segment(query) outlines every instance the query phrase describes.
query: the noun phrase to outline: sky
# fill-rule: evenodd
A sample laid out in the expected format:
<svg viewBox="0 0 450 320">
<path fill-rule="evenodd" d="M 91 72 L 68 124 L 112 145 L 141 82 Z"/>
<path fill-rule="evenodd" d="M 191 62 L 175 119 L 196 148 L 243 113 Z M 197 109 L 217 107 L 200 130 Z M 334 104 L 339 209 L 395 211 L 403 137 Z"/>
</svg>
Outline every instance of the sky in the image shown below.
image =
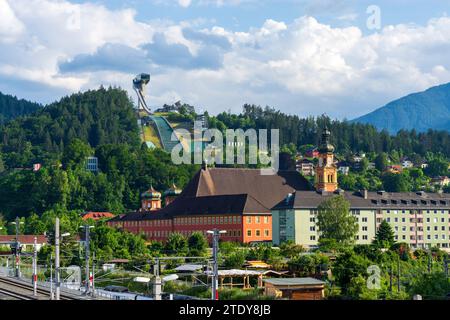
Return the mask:
<svg viewBox="0 0 450 320">
<path fill-rule="evenodd" d="M 397 98 L 450 81 L 450 0 L 371 0 L 124 0 L 0 0 L 0 92 L 46 104 L 72 93 L 110 85 L 125 88 L 133 99 L 132 79 L 141 72 L 150 73 L 152 78 L 146 94 L 147 104 L 154 107 L 181 101 L 196 106 L 197 110 L 216 114 L 223 111 L 240 112 L 244 103 L 268 106 L 303 117 L 325 114 L 337 119 L 352 119 L 372 111 Z"/>
</svg>

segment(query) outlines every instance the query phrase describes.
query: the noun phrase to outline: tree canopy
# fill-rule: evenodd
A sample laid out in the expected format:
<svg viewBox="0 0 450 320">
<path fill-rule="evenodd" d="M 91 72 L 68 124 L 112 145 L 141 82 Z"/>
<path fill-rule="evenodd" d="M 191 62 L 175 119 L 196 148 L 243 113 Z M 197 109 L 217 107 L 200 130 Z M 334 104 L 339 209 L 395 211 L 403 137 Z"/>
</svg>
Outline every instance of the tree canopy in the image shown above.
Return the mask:
<svg viewBox="0 0 450 320">
<path fill-rule="evenodd" d="M 358 225 L 355 217 L 350 214 L 350 203 L 341 195 L 337 195 L 325 200 L 318 206 L 317 225 L 319 229 L 320 239 L 330 239 L 335 241 L 339 244 L 348 244 L 353 243 L 356 234 L 358 230 Z"/>
</svg>

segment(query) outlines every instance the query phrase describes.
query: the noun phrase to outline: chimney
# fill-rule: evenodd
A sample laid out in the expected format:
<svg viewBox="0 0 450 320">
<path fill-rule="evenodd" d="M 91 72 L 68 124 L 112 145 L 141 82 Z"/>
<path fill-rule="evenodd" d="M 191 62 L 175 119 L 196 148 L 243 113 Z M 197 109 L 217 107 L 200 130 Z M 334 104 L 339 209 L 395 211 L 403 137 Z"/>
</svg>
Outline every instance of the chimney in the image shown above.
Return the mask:
<svg viewBox="0 0 450 320">
<path fill-rule="evenodd" d="M 369 198 L 368 197 L 368 190 L 366 189 L 364 189 L 360 191 L 361 196 L 365 199 Z"/>
</svg>

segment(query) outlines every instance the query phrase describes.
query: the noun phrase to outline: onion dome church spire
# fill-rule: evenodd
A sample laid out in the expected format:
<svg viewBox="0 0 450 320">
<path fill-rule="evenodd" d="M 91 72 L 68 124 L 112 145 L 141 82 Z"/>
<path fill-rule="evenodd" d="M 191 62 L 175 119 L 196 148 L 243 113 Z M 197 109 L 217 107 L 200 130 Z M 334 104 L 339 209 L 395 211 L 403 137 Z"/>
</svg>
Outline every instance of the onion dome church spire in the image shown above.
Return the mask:
<svg viewBox="0 0 450 320">
<path fill-rule="evenodd" d="M 141 209 L 144 211 L 150 211 L 159 210 L 161 207 L 161 193 L 155 190 L 151 184 L 151 188 L 141 194 Z"/>
<path fill-rule="evenodd" d="M 317 191 L 321 191 L 332 192 L 336 191 L 338 187 L 337 180 L 337 168 L 334 162 L 334 152 L 335 148 L 330 141 L 331 133 L 326 127 L 322 134 L 322 138 L 321 143 L 318 149 L 319 155 L 319 161 L 316 170 L 315 187 Z"/>
</svg>

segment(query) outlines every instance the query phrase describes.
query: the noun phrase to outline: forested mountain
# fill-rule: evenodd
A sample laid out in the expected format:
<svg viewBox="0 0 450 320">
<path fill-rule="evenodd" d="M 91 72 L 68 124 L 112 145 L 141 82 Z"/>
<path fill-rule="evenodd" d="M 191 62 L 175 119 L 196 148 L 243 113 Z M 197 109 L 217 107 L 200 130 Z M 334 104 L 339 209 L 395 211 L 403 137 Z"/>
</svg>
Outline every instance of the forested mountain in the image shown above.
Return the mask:
<svg viewBox="0 0 450 320">
<path fill-rule="evenodd" d="M 450 83 L 434 87 L 423 92 L 411 94 L 407 96 L 394 101 L 366 115 L 353 120 L 354 122 L 367 123 L 372 124 L 379 129 L 385 129 L 394 134 L 403 129 L 411 130 L 414 129 L 419 132 L 423 132 L 429 129 L 442 130 L 450 131 Z"/>
<path fill-rule="evenodd" d="M 336 147 L 337 152 L 341 154 L 352 152 L 373 152 L 377 153 L 384 152 L 390 153 L 396 151 L 404 155 L 418 154 L 424 156 L 428 152 L 444 154 L 448 159 L 450 155 L 450 132 L 431 130 L 419 133 L 414 130 L 401 130 L 395 135 L 390 135 L 387 130 L 378 131 L 373 125 L 343 121 L 333 120 L 326 116 L 303 118 L 293 115 L 288 115 L 269 107 L 263 108 L 253 105 L 244 105 L 242 114 L 237 115 L 223 112 L 215 117 L 209 117 L 209 126 L 221 129 L 230 128 L 280 129 L 280 145 L 293 144 L 297 149 L 305 145 L 317 145 L 321 136 L 321 132 L 326 125 L 332 133 L 332 142 Z"/>
<path fill-rule="evenodd" d="M 20 116 L 26 115 L 34 112 L 41 108 L 41 105 L 34 103 L 21 99 L 19 100 L 16 96 L 6 95 L 0 92 L 0 125 L 4 124 L 7 121 L 16 118 Z"/>
<path fill-rule="evenodd" d="M 150 150 L 140 143 L 136 118 L 131 101 L 123 89 L 101 89 L 71 95 L 49 105 L 30 116 L 17 118 L 0 127 L 0 220 L 2 215 L 9 221 L 17 215 L 26 217 L 35 212 L 40 216 L 46 212 L 52 211 L 59 212 L 92 210 L 122 213 L 128 210 L 136 210 L 140 204 L 140 193 L 146 190 L 152 185 L 159 190 L 163 191 L 174 183 L 183 188 L 199 167 L 186 165 L 176 166 L 171 162 L 170 155 L 160 150 Z M 93 173 L 85 169 L 86 157 L 92 155 L 98 156 L 100 173 Z M 30 170 L 35 162 L 42 163 L 42 168 L 36 172 Z"/>
<path fill-rule="evenodd" d="M 31 116 L 17 118 L 0 128 L 0 141 L 3 153 L 3 161 L 7 167 L 16 167 L 29 166 L 33 162 L 45 162 L 48 158 L 53 159 L 62 153 L 66 145 L 76 137 L 88 143 L 93 147 L 104 144 L 127 144 L 135 146 L 139 144 L 138 129 L 132 103 L 124 90 L 111 88 L 107 89 L 101 88 L 98 90 L 75 94 L 64 98 L 41 109 Z"/>
</svg>

